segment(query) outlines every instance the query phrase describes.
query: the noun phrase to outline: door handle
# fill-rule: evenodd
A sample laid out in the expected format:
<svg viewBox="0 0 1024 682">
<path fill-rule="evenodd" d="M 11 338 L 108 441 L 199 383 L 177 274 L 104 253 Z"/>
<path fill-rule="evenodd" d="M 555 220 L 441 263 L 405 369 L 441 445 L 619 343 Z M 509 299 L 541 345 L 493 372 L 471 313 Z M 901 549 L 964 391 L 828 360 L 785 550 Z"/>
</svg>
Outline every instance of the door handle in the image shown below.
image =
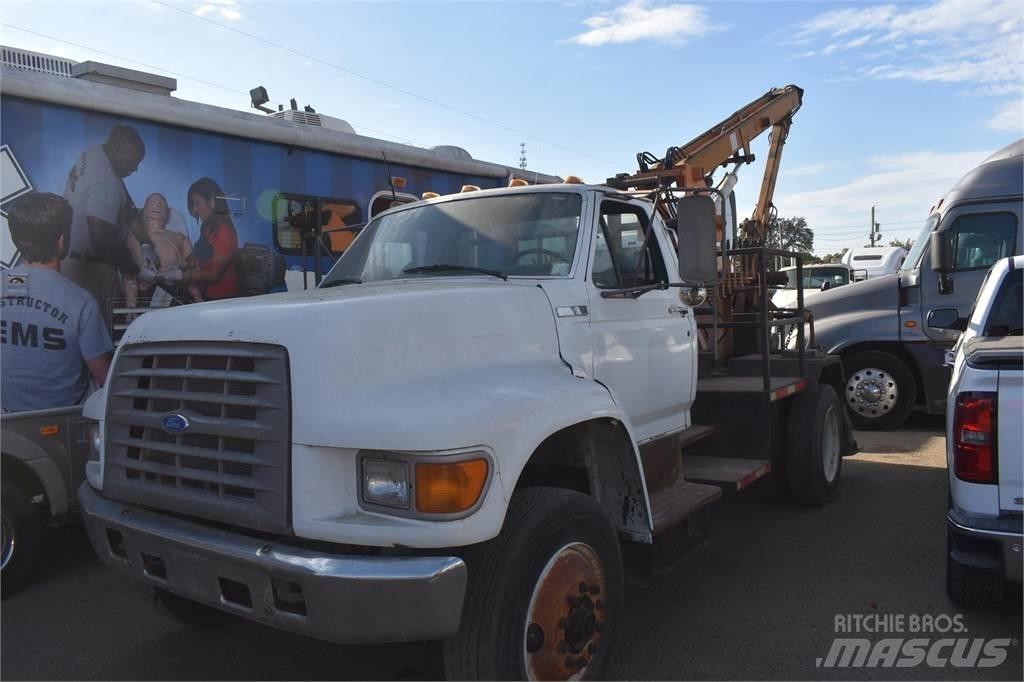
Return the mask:
<svg viewBox="0 0 1024 682">
<path fill-rule="evenodd" d="M 669 314 L 678 314 L 683 317 L 687 316 L 689 311 L 685 306 L 677 305 L 669 305 L 668 310 Z"/>
</svg>

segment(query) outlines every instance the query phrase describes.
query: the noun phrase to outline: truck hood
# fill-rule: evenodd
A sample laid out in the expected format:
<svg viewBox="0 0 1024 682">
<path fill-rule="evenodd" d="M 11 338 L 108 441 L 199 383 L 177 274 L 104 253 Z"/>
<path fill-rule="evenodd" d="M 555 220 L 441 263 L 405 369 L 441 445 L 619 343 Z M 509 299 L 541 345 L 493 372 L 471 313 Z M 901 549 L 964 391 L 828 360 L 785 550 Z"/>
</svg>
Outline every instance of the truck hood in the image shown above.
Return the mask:
<svg viewBox="0 0 1024 682">
<path fill-rule="evenodd" d="M 553 311 L 544 291 L 534 283 L 513 281 L 503 282 L 475 277 L 450 277 L 360 284 L 177 307 L 143 314 L 126 332 L 121 345 L 174 341 L 250 342 L 282 345 L 288 350 L 292 397 L 293 433 L 298 442 L 310 442 L 310 431 L 320 431 L 326 406 L 333 404 L 339 420 L 359 412 L 356 403 L 386 410 L 401 395 L 403 402 L 422 392 L 422 410 L 443 399 L 464 400 L 465 396 L 448 395 L 461 380 L 484 382 L 497 371 L 519 372 L 540 366 L 568 371 L 560 358 Z"/>
<path fill-rule="evenodd" d="M 832 316 L 858 311 L 876 311 L 883 310 L 895 312 L 898 308 L 899 298 L 898 274 L 891 274 L 883 276 L 852 283 L 815 294 L 812 300 L 807 302 L 806 307 L 810 309 L 814 315 L 815 320 L 822 320 Z"/>
</svg>

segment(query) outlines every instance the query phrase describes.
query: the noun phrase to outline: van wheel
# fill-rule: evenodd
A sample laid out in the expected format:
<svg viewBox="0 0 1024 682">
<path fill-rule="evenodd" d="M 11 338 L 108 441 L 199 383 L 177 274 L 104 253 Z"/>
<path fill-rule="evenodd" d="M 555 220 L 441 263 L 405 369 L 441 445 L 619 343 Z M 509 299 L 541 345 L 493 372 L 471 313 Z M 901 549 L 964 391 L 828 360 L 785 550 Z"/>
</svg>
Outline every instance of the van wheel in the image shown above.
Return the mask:
<svg viewBox="0 0 1024 682">
<path fill-rule="evenodd" d="M 838 488 L 842 465 L 841 446 L 842 414 L 838 399 L 832 386 L 820 383 L 816 388 L 809 388 L 791 398 L 787 427 L 786 471 L 792 498 L 801 504 L 822 506 L 829 502 Z"/>
<path fill-rule="evenodd" d="M 22 587 L 31 574 L 33 566 L 38 555 L 41 538 L 41 524 L 28 496 L 22 489 L 5 480 L 2 484 L 2 512 L 0 512 L 0 525 L 2 525 L 2 543 L 0 553 L 0 584 L 3 596 L 10 596 Z"/>
<path fill-rule="evenodd" d="M 1004 600 L 1005 580 L 1001 570 L 985 570 L 962 564 L 953 557 L 955 548 L 951 531 L 947 531 L 947 560 L 946 587 L 949 597 L 959 606 L 986 606 L 1000 603 Z"/>
<path fill-rule="evenodd" d="M 915 403 L 917 386 L 913 374 L 903 361 L 888 353 L 877 351 L 867 351 L 854 354 L 844 360 L 843 364 L 847 379 L 843 399 L 855 428 L 869 430 L 893 428 L 903 423 L 909 415 Z"/>
<path fill-rule="evenodd" d="M 464 558 L 470 574 L 460 631 L 444 643 L 445 668 L 448 679 L 599 679 L 606 671 L 621 614 L 623 570 L 618 539 L 605 513 L 591 497 L 571 490 L 540 487 L 523 489 L 513 495 L 501 533 L 495 539 L 467 548 Z"/>
</svg>

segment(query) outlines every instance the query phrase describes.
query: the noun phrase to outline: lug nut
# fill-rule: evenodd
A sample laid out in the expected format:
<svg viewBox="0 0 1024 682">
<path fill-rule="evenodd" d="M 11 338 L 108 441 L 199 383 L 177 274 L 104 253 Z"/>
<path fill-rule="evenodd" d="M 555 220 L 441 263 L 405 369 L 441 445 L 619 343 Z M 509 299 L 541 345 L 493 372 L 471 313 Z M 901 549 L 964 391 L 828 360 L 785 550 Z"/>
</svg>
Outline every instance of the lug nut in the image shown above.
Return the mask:
<svg viewBox="0 0 1024 682">
<path fill-rule="evenodd" d="M 560 641 L 557 645 L 557 652 L 561 654 L 566 653 L 568 649 L 567 643 L 564 641 Z"/>
<path fill-rule="evenodd" d="M 582 594 L 586 594 L 588 593 L 590 588 L 589 588 L 588 584 L 584 582 L 580 582 L 579 585 L 579 592 Z"/>
<path fill-rule="evenodd" d="M 590 588 L 590 594 L 595 595 L 601 594 L 601 590 L 600 585 L 596 584 L 591 585 Z"/>
<path fill-rule="evenodd" d="M 570 607 L 575 607 L 578 602 L 578 597 L 572 593 L 567 596 L 567 602 Z"/>
</svg>

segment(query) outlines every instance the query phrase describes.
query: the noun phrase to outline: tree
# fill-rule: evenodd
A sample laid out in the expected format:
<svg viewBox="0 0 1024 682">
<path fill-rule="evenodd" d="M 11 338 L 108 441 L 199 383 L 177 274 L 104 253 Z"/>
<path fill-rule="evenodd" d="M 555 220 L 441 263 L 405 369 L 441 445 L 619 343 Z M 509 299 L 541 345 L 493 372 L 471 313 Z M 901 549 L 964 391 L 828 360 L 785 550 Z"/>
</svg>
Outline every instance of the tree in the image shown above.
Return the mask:
<svg viewBox="0 0 1024 682">
<path fill-rule="evenodd" d="M 771 228 L 770 242 L 782 249 L 810 254 L 813 250 L 814 233 L 808 226 L 805 218 L 797 216 L 789 218 L 780 217 L 775 220 Z"/>
<path fill-rule="evenodd" d="M 901 247 L 909 251 L 910 251 L 913 245 L 914 239 L 909 238 L 902 240 L 894 239 L 890 241 L 889 246 L 894 247 Z"/>
<path fill-rule="evenodd" d="M 820 260 L 820 262 L 828 264 L 835 263 L 840 263 L 843 257 L 848 250 L 849 249 L 844 248 L 840 252 L 825 254 Z"/>
</svg>

